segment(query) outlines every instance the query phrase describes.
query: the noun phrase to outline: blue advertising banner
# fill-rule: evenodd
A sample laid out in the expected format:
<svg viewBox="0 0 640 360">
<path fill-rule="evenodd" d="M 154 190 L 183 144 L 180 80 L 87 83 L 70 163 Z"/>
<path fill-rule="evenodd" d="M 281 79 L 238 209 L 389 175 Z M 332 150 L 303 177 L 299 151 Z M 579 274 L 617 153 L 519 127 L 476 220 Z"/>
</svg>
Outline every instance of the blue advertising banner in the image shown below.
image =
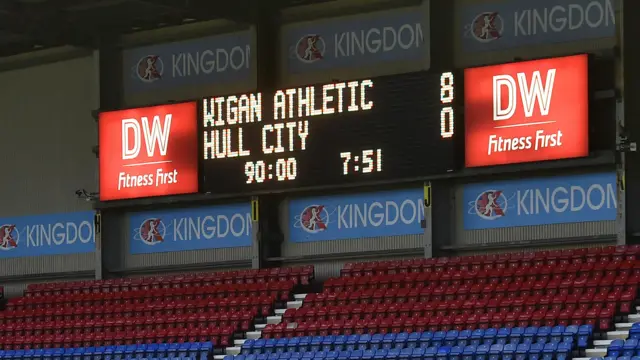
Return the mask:
<svg viewBox="0 0 640 360">
<path fill-rule="evenodd" d="M 352 68 L 361 66 L 401 60 L 406 61 L 425 59 L 429 53 L 428 35 L 429 25 L 427 21 L 428 17 L 420 8 L 409 8 L 405 11 L 393 13 L 383 12 L 373 15 L 350 16 L 319 22 L 303 23 L 290 25 L 284 30 L 283 39 L 285 49 L 288 49 L 287 71 L 291 73 L 302 73 L 340 67 Z"/>
<path fill-rule="evenodd" d="M 130 250 L 131 254 L 138 254 L 207 249 L 252 246 L 251 215 L 250 203 L 242 204 L 226 205 L 189 209 L 144 212 L 132 214 L 129 218 Z"/>
<path fill-rule="evenodd" d="M 615 220 L 617 216 L 617 185 L 615 173 L 592 174 L 509 181 L 466 185 L 463 192 L 464 222 L 464 230 L 471 230 L 582 222 Z"/>
<path fill-rule="evenodd" d="M 468 52 L 493 51 L 536 45 L 560 43 L 611 37 L 615 36 L 616 27 L 615 22 L 616 0 L 574 0 L 570 1 L 562 0 L 508 0 L 485 4 L 477 4 L 465 6 L 459 13 L 462 35 L 461 43 L 463 51 Z"/>
<path fill-rule="evenodd" d="M 0 258 L 30 257 L 48 255 L 58 255 L 84 253 L 89 253 L 95 251 L 94 212 L 84 212 L 67 213 L 5 218 L 0 218 Z"/>
<path fill-rule="evenodd" d="M 291 242 L 307 242 L 388 236 L 421 234 L 425 231 L 421 226 L 421 222 L 424 218 L 423 197 L 423 189 L 404 190 L 380 192 L 350 195 L 330 196 L 294 199 L 289 202 L 289 237 Z"/>
<path fill-rule="evenodd" d="M 218 83 L 242 81 L 248 79 L 251 74 L 251 31 L 239 32 L 184 41 L 161 44 L 125 50 L 123 54 L 123 81 L 125 94 L 148 91 L 163 90 L 185 85 L 200 85 L 214 82 Z"/>
</svg>

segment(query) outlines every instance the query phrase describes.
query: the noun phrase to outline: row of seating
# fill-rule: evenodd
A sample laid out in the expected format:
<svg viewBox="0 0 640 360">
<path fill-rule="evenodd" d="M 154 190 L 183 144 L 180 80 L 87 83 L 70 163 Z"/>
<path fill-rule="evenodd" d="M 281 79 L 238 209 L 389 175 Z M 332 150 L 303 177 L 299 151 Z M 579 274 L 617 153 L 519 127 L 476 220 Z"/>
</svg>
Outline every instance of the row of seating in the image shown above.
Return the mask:
<svg viewBox="0 0 640 360">
<path fill-rule="evenodd" d="M 42 335 L 37 336 L 11 337 L 0 338 L 0 346 L 4 350 L 24 350 L 46 348 L 70 348 L 115 345 L 148 344 L 198 342 L 210 342 L 216 347 L 229 347 L 232 343 L 232 339 L 235 329 L 228 327 L 217 327 L 202 329 L 165 329 L 148 331 L 144 330 L 137 331 L 107 332 L 99 332 L 95 331 L 90 333 L 74 334 Z"/>
<path fill-rule="evenodd" d="M 523 264 L 534 266 L 565 264 L 572 264 L 588 262 L 600 262 L 624 260 L 635 260 L 639 258 L 640 246 L 636 245 L 614 247 L 570 249 L 550 251 L 524 252 L 442 258 L 394 260 L 390 261 L 378 261 L 354 263 L 346 263 L 341 272 L 341 276 L 351 276 L 376 275 L 415 272 L 428 272 L 437 269 L 462 270 L 467 269 L 487 269 L 503 267 L 519 267 Z"/>
<path fill-rule="evenodd" d="M 86 347 L 70 348 L 53 348 L 22 350 L 0 350 L 0 358 L 4 359 L 47 360 L 118 360 L 152 358 L 176 358 L 196 360 L 207 360 L 212 351 L 212 344 L 209 342 L 192 342 L 193 343 L 149 344 L 118 346 Z"/>
<path fill-rule="evenodd" d="M 324 284 L 324 290 L 330 292 L 372 289 L 401 288 L 413 287 L 417 284 L 430 284 L 447 286 L 464 284 L 469 285 L 492 283 L 510 284 L 516 282 L 552 282 L 565 283 L 600 281 L 610 282 L 619 281 L 626 282 L 628 277 L 638 281 L 640 277 L 640 259 L 632 262 L 610 263 L 600 269 L 590 263 L 568 268 L 547 266 L 542 267 L 511 269 L 512 268 L 474 271 L 448 271 L 425 273 L 407 273 L 387 275 L 369 275 L 357 277 L 340 277 L 327 279 Z"/>
<path fill-rule="evenodd" d="M 74 306 L 81 304 L 86 306 L 95 305 L 108 305 L 165 301 L 172 301 L 236 297 L 253 297 L 265 295 L 274 295 L 277 299 L 286 301 L 295 284 L 292 280 L 279 282 L 247 284 L 227 285 L 216 285 L 180 288 L 157 289 L 147 290 L 133 290 L 105 293 L 77 294 L 64 294 L 48 297 L 21 297 L 9 299 L 6 306 L 8 310 L 30 309 L 55 306 L 61 304 L 68 306 Z"/>
<path fill-rule="evenodd" d="M 638 339 L 626 339 L 628 340 L 614 339 L 607 349 L 607 356 L 609 357 L 630 356 L 640 356 L 640 344 Z"/>
<path fill-rule="evenodd" d="M 462 331 L 452 330 L 448 331 L 380 334 L 345 335 L 334 336 L 296 337 L 291 338 L 246 340 L 241 347 L 241 352 L 246 355 L 254 354 L 281 352 L 335 351 L 372 350 L 397 348 L 398 349 L 437 346 L 456 346 L 506 344 L 526 344 L 555 342 L 576 343 L 578 348 L 588 348 L 593 329 L 587 325 L 582 326 L 569 326 L 514 328 L 464 330 Z"/>
<path fill-rule="evenodd" d="M 570 357 L 572 350 L 572 343 L 554 343 L 540 344 L 533 344 L 480 345 L 458 346 L 447 346 L 420 348 L 365 350 L 343 351 L 330 351 L 282 353 L 239 355 L 231 355 L 225 356 L 224 360 L 384 360 L 501 360 L 564 360 Z"/>
<path fill-rule="evenodd" d="M 163 276 L 139 278 L 125 278 L 101 280 L 30 284 L 25 291 L 25 296 L 49 296 L 53 295 L 125 291 L 140 290 L 147 285 L 149 289 L 162 288 L 171 288 L 209 286 L 214 285 L 293 281 L 297 284 L 307 285 L 314 277 L 314 268 L 311 264 L 307 266 L 275 268 L 267 269 L 252 269 L 235 271 L 185 274 L 172 276 Z"/>
<path fill-rule="evenodd" d="M 614 313 L 619 312 L 629 312 L 634 300 L 630 295 L 628 301 L 619 302 L 619 299 L 606 296 L 579 297 L 571 295 L 567 296 L 546 297 L 534 296 L 527 298 L 521 297 L 513 299 L 483 299 L 464 301 L 457 300 L 433 302 L 358 304 L 337 305 L 322 307 L 303 307 L 296 309 L 287 309 L 282 316 L 283 321 L 296 322 L 330 320 L 353 320 L 389 317 L 409 317 L 414 318 L 455 315 L 490 314 L 500 313 L 505 314 L 544 311 L 551 315 L 558 315 L 562 312 L 572 314 L 578 309 L 587 311 L 594 310 L 608 309 Z"/>
<path fill-rule="evenodd" d="M 0 327 L 0 336 L 24 336 L 46 334 L 71 334 L 84 333 L 96 331 L 107 331 L 152 330 L 189 328 L 189 329 L 232 326 L 235 330 L 248 331 L 252 327 L 253 314 L 249 312 L 237 312 L 233 313 L 197 314 L 145 316 L 121 318 L 106 320 L 81 320 L 38 322 L 21 322 L 13 323 Z"/>
<path fill-rule="evenodd" d="M 318 307 L 336 305 L 380 303 L 394 303 L 439 301 L 491 299 L 505 299 L 523 297 L 537 297 L 574 296 L 591 298 L 595 296 L 606 297 L 610 294 L 614 297 L 631 295 L 635 297 L 640 283 L 632 283 L 620 285 L 600 285 L 596 284 L 592 287 L 587 287 L 583 284 L 574 283 L 573 287 L 559 288 L 549 284 L 545 286 L 538 286 L 537 284 L 523 283 L 508 288 L 499 286 L 469 287 L 463 285 L 446 287 L 400 288 L 383 289 L 332 293 L 311 293 L 306 296 L 303 303 L 303 307 Z"/>
<path fill-rule="evenodd" d="M 608 309 L 599 310 L 595 309 L 586 310 L 577 308 L 574 312 L 566 311 L 542 310 L 533 312 L 481 314 L 446 316 L 438 316 L 414 318 L 408 317 L 390 317 L 354 320 L 329 320 L 292 323 L 284 322 L 277 324 L 267 324 L 262 331 L 262 338 L 278 338 L 283 337 L 352 334 L 402 332 L 409 332 L 436 331 L 441 330 L 445 331 L 453 329 L 458 330 L 482 328 L 519 327 L 535 326 L 576 325 L 588 324 L 601 331 L 607 331 L 612 329 L 613 312 Z"/>
<path fill-rule="evenodd" d="M 109 306 L 87 306 L 65 307 L 25 310 L 0 311 L 0 324 L 10 323 L 14 321 L 38 321 L 107 319 L 136 316 L 155 316 L 159 314 L 184 314 L 226 312 L 248 311 L 252 313 L 267 316 L 271 314 L 276 298 L 270 295 L 263 295 L 258 297 L 214 298 L 216 299 L 193 300 L 140 303 L 136 304 L 124 304 Z"/>
</svg>

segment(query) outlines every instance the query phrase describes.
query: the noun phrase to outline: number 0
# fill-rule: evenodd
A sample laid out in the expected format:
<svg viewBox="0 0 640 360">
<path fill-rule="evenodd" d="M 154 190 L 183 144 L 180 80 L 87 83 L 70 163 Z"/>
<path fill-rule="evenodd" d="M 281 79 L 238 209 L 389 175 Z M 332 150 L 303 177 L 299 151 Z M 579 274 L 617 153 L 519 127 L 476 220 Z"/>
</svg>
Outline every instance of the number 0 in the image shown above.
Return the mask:
<svg viewBox="0 0 640 360">
<path fill-rule="evenodd" d="M 454 112 L 452 107 L 444 107 L 441 111 L 441 137 L 446 139 L 452 137 L 454 133 Z"/>
</svg>

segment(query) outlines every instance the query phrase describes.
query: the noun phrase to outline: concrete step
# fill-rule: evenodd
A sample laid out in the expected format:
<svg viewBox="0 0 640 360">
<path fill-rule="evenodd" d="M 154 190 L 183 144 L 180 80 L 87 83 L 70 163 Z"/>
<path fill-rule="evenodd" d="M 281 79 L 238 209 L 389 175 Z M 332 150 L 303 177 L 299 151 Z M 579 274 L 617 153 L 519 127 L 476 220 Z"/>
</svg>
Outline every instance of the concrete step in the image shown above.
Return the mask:
<svg viewBox="0 0 640 360">
<path fill-rule="evenodd" d="M 298 301 L 302 301 L 306 298 L 307 294 L 294 294 L 294 299 Z"/>
<path fill-rule="evenodd" d="M 585 353 L 585 355 L 589 358 L 598 357 L 602 357 L 606 356 L 607 352 L 607 350 L 605 349 L 587 349 Z"/>
<path fill-rule="evenodd" d="M 275 309 L 275 315 L 280 316 L 284 315 L 284 313 L 289 309 Z"/>
<path fill-rule="evenodd" d="M 629 334 L 629 332 L 627 331 L 611 331 L 607 332 L 607 339 L 612 340 L 617 339 L 621 339 L 626 340 Z"/>
<path fill-rule="evenodd" d="M 264 329 L 265 328 L 267 324 L 255 324 L 255 328 L 256 330 L 260 330 L 260 331 Z"/>
<path fill-rule="evenodd" d="M 245 334 L 248 340 L 249 339 L 259 339 L 261 336 L 261 331 L 250 331 Z"/>
<path fill-rule="evenodd" d="M 292 309 L 290 308 L 296 309 L 301 308 L 303 304 L 303 302 L 301 301 L 295 300 L 297 301 L 291 301 L 287 302 L 287 309 Z"/>
<path fill-rule="evenodd" d="M 280 316 L 268 316 L 267 319 L 267 324 L 277 324 L 281 323 L 282 319 L 282 317 Z"/>
<path fill-rule="evenodd" d="M 626 331 L 630 330 L 633 324 L 634 323 L 616 323 L 615 326 L 616 330 L 621 331 L 628 330 Z"/>
<path fill-rule="evenodd" d="M 225 348 L 225 351 L 227 355 L 239 355 L 241 352 L 241 347 L 233 346 L 235 347 L 229 347 Z"/>
<path fill-rule="evenodd" d="M 628 317 L 628 322 L 633 323 L 635 323 L 640 322 L 640 314 L 629 314 Z"/>
<path fill-rule="evenodd" d="M 594 340 L 594 347 L 598 349 L 606 348 L 610 345 L 613 340 Z"/>
<path fill-rule="evenodd" d="M 247 339 L 235 339 L 234 341 L 234 345 L 237 346 L 242 346 Z"/>
<path fill-rule="evenodd" d="M 213 356 L 214 360 L 222 360 L 224 359 L 226 355 L 215 355 Z"/>
</svg>

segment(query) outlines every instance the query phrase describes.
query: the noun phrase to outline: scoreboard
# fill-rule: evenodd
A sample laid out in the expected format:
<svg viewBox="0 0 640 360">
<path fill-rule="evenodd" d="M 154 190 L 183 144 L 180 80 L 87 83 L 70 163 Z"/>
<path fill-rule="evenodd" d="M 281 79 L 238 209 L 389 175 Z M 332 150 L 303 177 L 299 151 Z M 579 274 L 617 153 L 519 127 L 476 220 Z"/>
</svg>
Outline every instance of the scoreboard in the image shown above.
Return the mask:
<svg viewBox="0 0 640 360">
<path fill-rule="evenodd" d="M 375 181 L 398 180 L 443 173 L 455 169 L 454 141 L 456 133 L 456 76 L 451 72 L 418 72 L 412 73 L 281 89 L 271 93 L 251 93 L 200 99 L 199 114 L 201 125 L 201 191 L 216 194 L 234 194 L 325 186 L 336 186 Z"/>
</svg>

